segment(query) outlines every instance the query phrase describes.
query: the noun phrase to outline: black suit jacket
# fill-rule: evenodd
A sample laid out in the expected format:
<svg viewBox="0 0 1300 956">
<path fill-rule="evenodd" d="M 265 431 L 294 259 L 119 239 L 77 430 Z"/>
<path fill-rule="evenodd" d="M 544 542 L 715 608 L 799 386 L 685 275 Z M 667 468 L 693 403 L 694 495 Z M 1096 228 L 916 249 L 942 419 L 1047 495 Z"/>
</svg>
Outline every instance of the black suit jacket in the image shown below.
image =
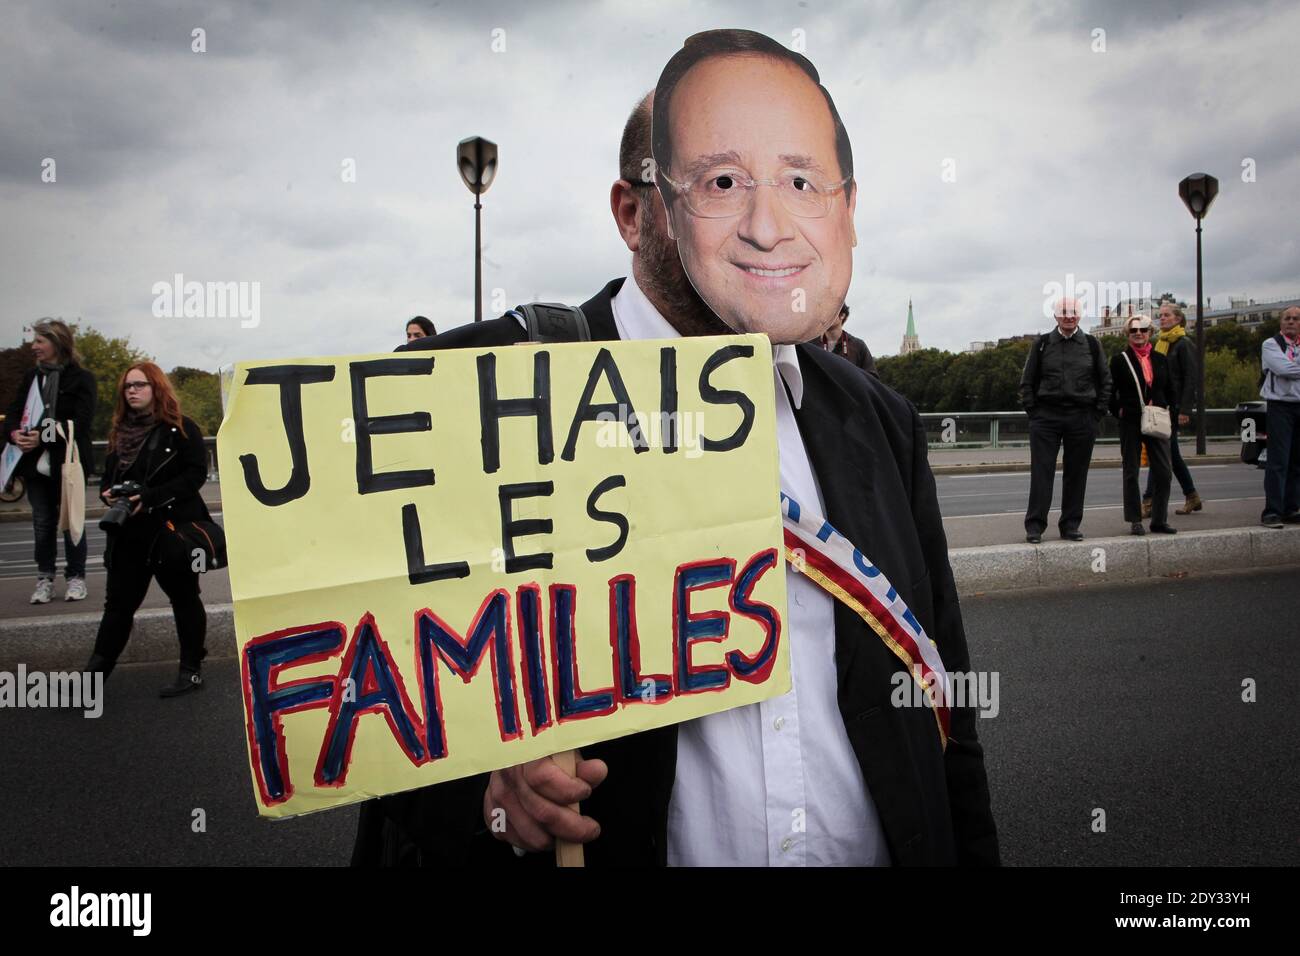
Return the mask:
<svg viewBox="0 0 1300 956">
<path fill-rule="evenodd" d="M 827 519 L 881 568 L 935 641 L 949 672 L 971 669 L 922 423 L 913 406 L 896 392 L 817 345 L 798 345 L 805 395 L 796 417 L 827 506 Z M 852 748 L 879 813 L 891 858 L 898 865 L 997 864 L 999 853 L 974 710 L 953 707 L 948 749 L 942 749 L 931 710 L 891 706 L 892 674 L 906 672 L 902 664 L 850 609 L 835 603 L 838 704 Z M 666 862 L 668 807 L 675 776 L 677 727 L 670 726 L 583 748 L 585 757 L 605 760 L 610 773 L 581 809 L 601 824 L 601 836 L 585 847 L 587 865 L 662 865 Z M 489 834 L 482 815 L 487 774 L 383 798 L 364 807 L 354 863 L 403 862 L 460 865 L 516 859 L 512 849 Z M 518 322 L 510 317 L 460 328 L 409 344 L 408 350 L 509 344 L 526 339 Z M 624 282 L 620 278 L 583 305 L 595 341 L 619 338 L 609 303 Z M 535 865 L 552 863 L 549 853 L 524 858 Z"/>
</svg>

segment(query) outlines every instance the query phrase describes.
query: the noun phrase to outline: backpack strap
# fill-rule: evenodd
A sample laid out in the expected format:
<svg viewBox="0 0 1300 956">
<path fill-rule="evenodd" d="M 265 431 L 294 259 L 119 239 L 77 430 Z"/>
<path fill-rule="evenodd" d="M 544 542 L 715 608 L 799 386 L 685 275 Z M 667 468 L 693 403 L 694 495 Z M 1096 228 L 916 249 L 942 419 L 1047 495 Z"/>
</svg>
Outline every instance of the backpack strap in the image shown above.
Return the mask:
<svg viewBox="0 0 1300 956">
<path fill-rule="evenodd" d="M 1268 379 L 1270 371 L 1263 363 L 1261 358 L 1261 371 L 1257 385 L 1257 389 L 1262 389 Z M 1283 335 L 1280 332 L 1271 338 L 1277 345 L 1280 351 L 1285 355 L 1285 351 L 1287 347 L 1287 343 Z"/>
<path fill-rule="evenodd" d="M 591 340 L 590 325 L 580 307 L 557 303 L 538 302 L 519 305 L 513 312 L 523 318 L 529 341 L 539 343 L 565 343 Z"/>
<path fill-rule="evenodd" d="M 1036 396 L 1038 387 L 1041 381 L 1042 373 L 1041 363 L 1043 353 L 1050 336 L 1050 332 L 1043 334 L 1039 337 L 1035 355 L 1036 361 L 1034 365 L 1034 372 L 1032 378 L 1032 387 L 1035 398 Z"/>
</svg>

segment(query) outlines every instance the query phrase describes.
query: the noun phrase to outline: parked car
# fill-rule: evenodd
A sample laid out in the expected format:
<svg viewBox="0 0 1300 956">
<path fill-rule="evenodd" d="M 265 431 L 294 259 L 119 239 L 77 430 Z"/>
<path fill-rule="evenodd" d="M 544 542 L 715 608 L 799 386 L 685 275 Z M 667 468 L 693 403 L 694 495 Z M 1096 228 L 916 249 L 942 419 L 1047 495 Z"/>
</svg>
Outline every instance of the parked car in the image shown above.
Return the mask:
<svg viewBox="0 0 1300 956">
<path fill-rule="evenodd" d="M 1241 456 L 1243 463 L 1256 465 L 1261 468 L 1265 466 L 1267 441 L 1266 426 L 1266 414 L 1267 402 L 1260 400 L 1240 403 L 1235 407 L 1239 433 L 1242 437 Z M 1248 436 L 1254 440 L 1247 441 Z"/>
</svg>

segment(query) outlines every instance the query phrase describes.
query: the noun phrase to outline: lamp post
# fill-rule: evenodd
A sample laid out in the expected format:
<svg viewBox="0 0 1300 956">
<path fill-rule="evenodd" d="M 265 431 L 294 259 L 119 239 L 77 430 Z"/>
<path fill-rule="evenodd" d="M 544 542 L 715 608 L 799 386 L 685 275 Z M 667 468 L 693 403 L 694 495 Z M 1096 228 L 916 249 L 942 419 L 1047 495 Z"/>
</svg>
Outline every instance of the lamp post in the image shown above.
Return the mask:
<svg viewBox="0 0 1300 956">
<path fill-rule="evenodd" d="M 457 164 L 461 178 L 475 197 L 475 322 L 482 321 L 481 258 L 481 197 L 494 181 L 498 163 L 498 150 L 496 144 L 481 137 L 472 137 L 461 141 L 457 148 Z"/>
<path fill-rule="evenodd" d="M 1196 222 L 1196 295 L 1197 299 L 1196 322 L 1196 338 L 1198 357 L 1198 371 L 1196 393 L 1197 414 L 1196 455 L 1201 456 L 1206 454 L 1206 431 L 1204 386 L 1205 380 L 1205 348 L 1203 314 L 1203 282 L 1201 245 L 1202 221 L 1218 192 L 1219 181 L 1213 176 L 1202 172 L 1185 177 L 1179 184 L 1179 195 Z"/>
</svg>

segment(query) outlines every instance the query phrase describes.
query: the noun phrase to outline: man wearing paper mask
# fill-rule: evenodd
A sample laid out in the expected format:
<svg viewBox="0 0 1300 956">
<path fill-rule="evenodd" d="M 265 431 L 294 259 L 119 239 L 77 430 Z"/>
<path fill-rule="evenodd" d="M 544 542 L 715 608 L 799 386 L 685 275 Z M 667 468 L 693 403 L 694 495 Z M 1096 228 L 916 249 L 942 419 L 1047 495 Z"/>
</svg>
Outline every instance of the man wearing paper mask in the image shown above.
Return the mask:
<svg viewBox="0 0 1300 956">
<path fill-rule="evenodd" d="M 887 575 L 912 609 L 935 608 L 924 623 L 950 670 L 967 668 L 966 649 L 920 424 L 906 401 L 839 362 L 814 363 L 815 350 L 793 346 L 819 337 L 837 318 L 851 281 L 856 201 L 851 144 L 837 109 L 811 63 L 765 36 L 745 31 L 714 31 L 691 37 L 665 68 L 656 88 L 652 130 L 657 180 L 686 273 L 704 302 L 735 332 L 765 332 L 773 342 L 780 379 L 777 408 L 782 487 L 805 511 L 818 511 Z M 887 697 L 889 669 L 901 663 L 863 621 L 801 574 L 789 580 L 793 691 L 784 698 L 680 724 L 668 824 L 668 862 L 687 864 L 780 864 L 793 861 L 861 865 L 910 862 L 910 850 L 924 844 L 926 862 L 995 862 L 997 851 L 982 762 L 971 712 L 957 716 L 946 751 L 923 744 L 901 763 L 900 730 L 872 711 Z M 896 786 L 898 774 L 910 774 L 917 793 Z"/>
<path fill-rule="evenodd" d="M 587 865 L 872 865 L 997 864 L 998 846 L 973 709 L 952 705 L 944 722 L 930 706 L 898 706 L 896 690 L 912 670 L 865 619 L 805 572 L 786 566 L 793 691 L 780 698 L 585 747 L 575 780 L 548 759 L 383 799 L 383 811 L 401 839 L 418 846 L 422 863 L 481 863 L 505 842 L 538 861 L 555 839 L 586 843 Z M 667 65 L 654 92 L 652 129 L 656 179 L 686 274 L 704 302 L 734 331 L 767 333 L 774 344 L 778 442 L 785 514 L 808 527 L 834 526 L 825 543 L 846 542 L 858 568 L 895 589 L 919 635 L 914 651 L 949 671 L 971 670 L 922 424 L 908 401 L 842 359 L 806 342 L 818 338 L 839 312 L 851 279 L 855 199 L 849 138 L 811 63 L 767 37 L 747 31 L 722 30 L 693 35 Z M 593 298 L 592 338 L 652 339 L 717 332 L 711 323 L 672 314 L 670 299 L 640 290 L 650 277 L 625 283 L 606 308 Z M 434 348 L 520 341 L 521 328 L 508 318 L 432 339 Z M 821 536 L 808 536 L 810 560 Z M 615 209 L 625 240 L 633 234 Z"/>
</svg>

